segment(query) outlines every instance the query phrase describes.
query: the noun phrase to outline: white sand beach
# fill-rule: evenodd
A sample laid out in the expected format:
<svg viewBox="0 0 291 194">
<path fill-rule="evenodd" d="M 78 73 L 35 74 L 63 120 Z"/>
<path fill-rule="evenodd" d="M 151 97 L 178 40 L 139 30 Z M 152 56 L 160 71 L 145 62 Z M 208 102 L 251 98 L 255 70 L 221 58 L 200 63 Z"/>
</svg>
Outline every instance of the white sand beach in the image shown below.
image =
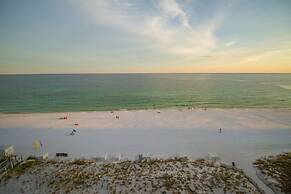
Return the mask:
<svg viewBox="0 0 291 194">
<path fill-rule="evenodd" d="M 44 151 L 49 153 L 50 157 L 54 157 L 56 152 L 66 152 L 71 157 L 77 158 L 84 157 L 88 158 L 104 156 L 107 152 L 108 156 L 121 156 L 125 158 L 134 158 L 137 154 L 142 153 L 147 156 L 156 156 L 161 157 L 186 155 L 193 158 L 207 157 L 211 153 L 215 153 L 224 161 L 229 163 L 235 162 L 237 167 L 241 168 L 251 177 L 268 193 L 273 193 L 257 179 L 255 170 L 252 164 L 256 159 L 263 155 L 274 154 L 286 151 L 291 151 L 291 109 L 170 109 L 146 110 L 90 112 L 52 113 L 17 114 L 0 114 L 0 144 L 14 144 L 17 153 L 27 156 L 37 154 L 33 148 L 33 140 L 38 139 L 42 142 Z M 74 135 L 70 135 L 73 129 L 77 130 Z M 68 117 L 68 119 L 58 119 L 62 117 Z M 222 132 L 218 133 L 221 127 Z"/>
<path fill-rule="evenodd" d="M 245 129 L 257 129 L 268 130 L 277 128 L 280 129 L 290 129 L 291 123 L 291 109 L 215 109 L 202 109 L 183 109 L 141 110 L 102 111 L 92 112 L 79 112 L 57 113 L 6 114 L 0 114 L 0 128 L 30 128 L 39 129 L 43 128 L 52 129 L 63 129 L 72 128 L 74 123 L 78 123 L 80 129 L 124 129 L 161 128 L 165 129 L 170 128 L 188 129 L 201 128 L 217 129 L 218 127 L 222 127 L 226 129 L 236 130 Z M 68 116 L 67 120 L 58 119 L 65 116 Z M 114 117 L 119 115 L 119 120 Z"/>
</svg>

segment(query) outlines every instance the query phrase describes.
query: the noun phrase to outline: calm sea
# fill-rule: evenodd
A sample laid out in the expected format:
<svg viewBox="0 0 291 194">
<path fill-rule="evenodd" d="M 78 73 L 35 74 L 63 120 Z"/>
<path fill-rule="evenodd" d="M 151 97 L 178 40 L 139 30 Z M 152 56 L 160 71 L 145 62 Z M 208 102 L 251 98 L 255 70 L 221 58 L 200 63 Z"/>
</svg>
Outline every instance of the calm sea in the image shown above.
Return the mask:
<svg viewBox="0 0 291 194">
<path fill-rule="evenodd" d="M 234 107 L 291 108 L 291 74 L 76 74 L 72 75 L 0 75 L 0 112 L 4 113 L 33 112 L 55 112 L 78 111 L 112 110 L 121 109 L 138 109 L 155 108 L 192 106 L 199 107 Z"/>
</svg>

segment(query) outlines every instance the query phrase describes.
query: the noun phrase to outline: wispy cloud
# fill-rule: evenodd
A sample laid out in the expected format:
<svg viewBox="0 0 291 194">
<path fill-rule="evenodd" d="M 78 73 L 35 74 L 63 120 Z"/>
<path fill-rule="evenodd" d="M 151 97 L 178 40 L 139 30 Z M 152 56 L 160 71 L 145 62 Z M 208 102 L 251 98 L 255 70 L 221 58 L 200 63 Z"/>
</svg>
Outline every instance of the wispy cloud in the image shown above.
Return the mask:
<svg viewBox="0 0 291 194">
<path fill-rule="evenodd" d="M 274 49 L 272 50 L 265 50 L 252 54 L 251 54 L 245 58 L 245 61 L 248 62 L 257 62 L 263 60 L 267 60 L 274 59 L 272 58 L 278 59 L 278 56 L 283 56 L 281 55 L 287 51 L 290 51 L 290 49 Z"/>
<path fill-rule="evenodd" d="M 82 1 L 80 0 L 78 5 L 91 17 L 95 20 L 97 24 L 102 24 L 117 28 L 127 32 L 131 35 L 138 37 L 164 52 L 168 52 L 176 54 L 191 55 L 204 55 L 208 53 L 217 46 L 215 32 L 221 21 L 221 17 L 217 16 L 193 26 L 187 14 L 176 0 L 163 0 L 153 1 L 153 7 L 149 10 L 145 10 L 145 6 L 139 1 L 119 0 L 90 0 Z"/>
<path fill-rule="evenodd" d="M 227 42 L 224 44 L 226 47 L 230 47 L 236 45 L 237 43 L 237 41 L 231 41 Z"/>
<path fill-rule="evenodd" d="M 159 2 L 159 5 L 163 13 L 169 17 L 170 19 L 178 17 L 182 26 L 190 30 L 192 30 L 191 26 L 190 25 L 189 20 L 186 14 L 181 8 L 178 3 L 174 0 L 161 0 L 157 2 Z"/>
</svg>

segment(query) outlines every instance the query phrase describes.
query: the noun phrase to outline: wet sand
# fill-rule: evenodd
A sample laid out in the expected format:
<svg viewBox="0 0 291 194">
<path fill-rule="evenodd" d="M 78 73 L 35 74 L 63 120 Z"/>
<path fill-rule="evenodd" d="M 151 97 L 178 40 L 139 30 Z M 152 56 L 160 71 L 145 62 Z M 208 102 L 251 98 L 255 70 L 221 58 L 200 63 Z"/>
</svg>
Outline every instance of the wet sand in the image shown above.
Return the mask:
<svg viewBox="0 0 291 194">
<path fill-rule="evenodd" d="M 214 128 L 212 129 L 222 128 L 234 130 L 245 129 L 260 129 L 264 130 L 273 129 L 291 129 L 291 109 L 163 109 L 161 110 L 134 110 L 86 112 L 51 113 L 12 114 L 0 114 L 0 128 L 37 128 L 62 129 L 74 127 L 75 122 L 79 124 L 78 128 L 95 129 L 115 129 L 130 128 L 134 129 L 149 128 L 177 128 L 182 129 L 205 128 Z M 68 117 L 68 119 L 58 119 L 62 117 Z M 117 115 L 120 119 L 115 119 Z"/>
</svg>

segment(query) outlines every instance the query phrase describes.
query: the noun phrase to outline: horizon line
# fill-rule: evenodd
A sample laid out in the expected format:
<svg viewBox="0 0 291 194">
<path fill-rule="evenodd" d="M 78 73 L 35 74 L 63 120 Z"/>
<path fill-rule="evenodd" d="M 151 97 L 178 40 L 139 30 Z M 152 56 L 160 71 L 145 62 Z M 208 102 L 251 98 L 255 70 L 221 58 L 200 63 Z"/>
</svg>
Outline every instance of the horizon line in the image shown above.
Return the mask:
<svg viewBox="0 0 291 194">
<path fill-rule="evenodd" d="M 117 72 L 119 73 L 114 72 L 110 73 L 111 72 L 101 72 L 99 73 L 3 73 L 5 74 L 0 73 L 0 76 L 19 75 L 98 75 L 102 74 L 106 75 L 113 74 L 291 74 L 291 72 L 240 72 L 199 72 L 176 72 L 178 73 L 172 72 L 132 72 Z"/>
</svg>

